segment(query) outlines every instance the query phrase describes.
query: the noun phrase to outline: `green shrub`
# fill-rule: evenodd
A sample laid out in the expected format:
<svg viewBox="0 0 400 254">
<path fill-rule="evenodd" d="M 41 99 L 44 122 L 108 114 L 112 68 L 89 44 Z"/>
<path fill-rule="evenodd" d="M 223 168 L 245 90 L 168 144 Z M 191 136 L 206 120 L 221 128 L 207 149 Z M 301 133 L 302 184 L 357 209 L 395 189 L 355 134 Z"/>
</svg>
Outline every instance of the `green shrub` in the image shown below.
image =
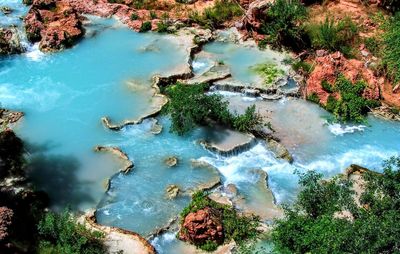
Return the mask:
<svg viewBox="0 0 400 254">
<path fill-rule="evenodd" d="M 399 248 L 400 230 L 400 215 L 399 211 L 400 197 L 400 158 L 396 157 L 384 163 L 383 175 L 372 172 L 367 172 L 362 175 L 365 182 L 364 189 L 360 199 L 361 206 L 357 206 L 353 198 L 354 191 L 351 190 L 352 183 L 348 180 L 342 180 L 338 178 L 328 181 L 324 181 L 321 174 L 310 171 L 300 177 L 301 190 L 295 203 L 290 207 L 286 206 L 284 219 L 278 220 L 272 234 L 272 239 L 276 249 L 280 253 L 397 253 Z M 353 220 L 336 217 L 334 212 L 347 211 L 353 215 Z"/>
<path fill-rule="evenodd" d="M 157 32 L 162 33 L 167 33 L 168 31 L 168 27 L 169 27 L 167 23 L 165 22 L 158 22 L 157 25 Z"/>
<path fill-rule="evenodd" d="M 305 74 L 310 74 L 313 70 L 313 66 L 310 64 L 304 61 L 298 60 L 299 61 L 294 61 L 292 64 L 292 68 L 297 72 L 305 72 Z"/>
<path fill-rule="evenodd" d="M 384 26 L 384 30 L 385 30 L 383 38 L 384 45 L 383 52 L 383 63 L 385 67 L 387 72 L 387 76 L 395 83 L 400 82 L 400 23 L 400 12 L 395 15 L 395 16 L 390 18 L 388 22 Z"/>
<path fill-rule="evenodd" d="M 96 254 L 107 253 L 103 244 L 103 235 L 99 232 L 93 232 L 87 229 L 82 225 L 77 223 L 74 218 L 70 215 L 68 211 L 66 211 L 61 214 L 57 214 L 52 212 L 47 213 L 43 220 L 38 224 L 38 229 L 40 240 L 39 249 L 39 253 L 45 253 L 54 254 L 58 253 L 69 254 Z"/>
<path fill-rule="evenodd" d="M 146 21 L 144 22 L 143 22 L 139 31 L 140 32 L 146 32 L 151 30 L 152 26 L 151 22 L 150 21 Z"/>
<path fill-rule="evenodd" d="M 327 105 L 326 103 L 325 109 L 329 112 L 334 112 L 336 108 L 338 102 L 337 101 L 332 95 L 329 95 L 327 101 Z"/>
<path fill-rule="evenodd" d="M 281 48 L 282 45 L 297 51 L 304 48 L 309 44 L 307 35 L 303 26 L 301 25 L 305 20 L 307 16 L 307 9 L 297 0 L 277 0 L 266 10 L 265 17 L 262 21 L 262 25 L 260 29 L 263 34 L 267 35 L 264 44 L 267 43 L 271 44 L 274 48 Z"/>
<path fill-rule="evenodd" d="M 319 96 L 314 92 L 315 93 L 311 93 L 313 94 L 308 95 L 307 100 L 313 102 L 317 104 L 321 103 L 320 102 Z"/>
<path fill-rule="evenodd" d="M 139 17 L 137 13 L 132 13 L 130 17 L 130 18 L 133 22 L 133 20 L 138 20 Z"/>
<path fill-rule="evenodd" d="M 206 207 L 210 207 L 219 210 L 222 214 L 222 222 L 224 230 L 225 242 L 229 242 L 233 239 L 236 243 L 240 244 L 244 241 L 256 238 L 258 236 L 259 232 L 257 228 L 259 224 L 259 218 L 254 216 L 248 217 L 244 216 L 240 216 L 233 207 L 227 205 L 223 205 L 212 200 L 208 198 L 208 193 L 203 191 L 199 191 L 193 194 L 191 203 L 186 207 L 185 207 L 181 213 L 181 223 L 183 223 L 184 219 L 188 214 L 192 212 L 196 212 Z M 212 251 L 216 249 L 218 245 L 211 241 L 207 241 L 206 243 L 198 246 L 200 248 L 207 251 Z"/>
<path fill-rule="evenodd" d="M 322 88 L 327 92 L 329 93 L 333 93 L 334 91 L 334 90 L 331 84 L 325 80 L 324 79 L 321 83 Z"/>
<path fill-rule="evenodd" d="M 243 14 L 243 10 L 237 2 L 233 0 L 217 0 L 213 7 L 209 7 L 205 9 L 203 13 L 195 12 L 190 13 L 189 17 L 193 22 L 197 23 L 202 26 L 209 28 L 217 28 L 222 26 L 224 22 Z"/>
<path fill-rule="evenodd" d="M 369 37 L 364 39 L 364 44 L 367 50 L 373 54 L 373 55 L 378 56 L 380 55 L 381 43 L 377 38 L 373 37 Z"/>
<path fill-rule="evenodd" d="M 177 133 L 178 135 L 182 135 L 196 127 L 196 125 L 207 125 L 215 122 L 224 126 L 236 128 L 241 131 L 246 131 L 251 130 L 261 123 L 262 119 L 255 111 L 255 107 L 249 107 L 244 115 L 238 115 L 230 113 L 228 106 L 228 102 L 223 100 L 222 96 L 214 94 L 210 95 L 205 95 L 206 85 L 199 84 L 195 85 L 187 85 L 178 83 L 168 87 L 165 91 L 170 99 L 169 103 L 166 106 L 166 112 L 170 114 L 172 122 L 171 127 L 171 131 Z"/>
<path fill-rule="evenodd" d="M 154 11 L 150 11 L 150 18 L 153 19 L 157 19 L 157 15 Z"/>
<path fill-rule="evenodd" d="M 333 52 L 336 51 L 340 51 L 346 56 L 351 56 L 352 52 L 352 46 L 356 41 L 358 37 L 358 29 L 356 24 L 348 17 L 336 23 L 333 18 L 331 19 L 327 17 L 324 22 L 317 25 L 311 25 L 307 28 L 310 36 L 313 48 L 318 49 L 322 48 Z"/>
</svg>

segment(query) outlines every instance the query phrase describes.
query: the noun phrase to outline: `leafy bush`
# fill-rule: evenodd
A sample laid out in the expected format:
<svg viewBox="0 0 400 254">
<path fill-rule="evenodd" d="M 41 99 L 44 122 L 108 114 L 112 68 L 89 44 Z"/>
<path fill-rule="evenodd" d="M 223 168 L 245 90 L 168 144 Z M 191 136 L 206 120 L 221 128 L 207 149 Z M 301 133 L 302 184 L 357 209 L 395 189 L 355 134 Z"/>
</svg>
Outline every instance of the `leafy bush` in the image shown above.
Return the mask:
<svg viewBox="0 0 400 254">
<path fill-rule="evenodd" d="M 313 68 L 314 67 L 310 64 L 304 61 L 298 60 L 299 61 L 294 61 L 292 64 L 292 68 L 297 72 L 305 72 L 305 74 L 310 74 L 312 72 Z"/>
<path fill-rule="evenodd" d="M 157 19 L 157 15 L 154 11 L 150 11 L 150 18 L 153 19 Z"/>
<path fill-rule="evenodd" d="M 228 242 L 233 239 L 236 243 L 241 244 L 243 241 L 256 238 L 259 233 L 257 229 L 259 222 L 259 218 L 252 216 L 253 217 L 240 216 L 233 207 L 227 205 L 223 205 L 212 200 L 208 198 L 208 193 L 203 191 L 199 191 L 193 194 L 191 203 L 186 207 L 185 207 L 181 213 L 181 224 L 187 215 L 192 212 L 196 212 L 207 207 L 214 208 L 222 212 L 222 222 L 224 230 L 225 242 Z M 212 241 L 208 241 L 204 244 L 197 247 L 207 251 L 212 251 L 216 249 L 218 245 Z"/>
<path fill-rule="evenodd" d="M 276 0 L 266 11 L 264 20 L 262 20 L 262 25 L 260 29 L 260 32 L 267 35 L 266 41 L 263 44 L 268 43 L 277 48 L 281 48 L 282 45 L 290 48 L 296 51 L 301 49 L 308 45 L 308 39 L 304 27 L 300 24 L 304 22 L 307 16 L 307 9 L 301 4 L 299 0 Z"/>
<path fill-rule="evenodd" d="M 386 68 L 387 72 L 387 76 L 395 83 L 400 82 L 400 42 L 399 44 L 400 38 L 400 12 L 395 15 L 395 16 L 390 18 L 390 19 L 384 26 L 385 32 L 383 38 L 384 45 L 383 54 L 383 63 Z"/>
<path fill-rule="evenodd" d="M 277 221 L 276 226 L 273 230 L 272 237 L 276 249 L 282 253 L 395 253 L 399 251 L 400 227 L 400 195 L 400 158 L 398 157 L 385 162 L 383 174 L 379 174 L 372 172 L 362 174 L 365 182 L 364 191 L 360 198 L 361 206 L 357 206 L 353 198 L 352 182 L 338 178 L 328 181 L 322 180 L 322 175 L 311 171 L 301 176 L 300 180 L 301 190 L 296 201 L 293 206 L 285 208 L 285 218 Z M 354 219 L 351 220 L 334 216 L 335 212 L 349 211 Z"/>
<path fill-rule="evenodd" d="M 67 210 L 61 214 L 57 214 L 52 212 L 47 213 L 44 219 L 39 223 L 38 228 L 39 236 L 41 240 L 39 246 L 39 253 L 43 253 L 54 254 L 58 253 L 69 254 L 97 254 L 106 253 L 106 251 L 102 241 L 103 235 L 98 232 L 91 232 L 82 225 L 77 223 Z"/>
<path fill-rule="evenodd" d="M 381 47 L 380 43 L 382 43 L 376 39 L 378 38 L 373 37 L 369 37 L 364 39 L 364 44 L 367 50 L 373 54 L 373 55 L 378 56 L 380 55 L 380 51 Z"/>
<path fill-rule="evenodd" d="M 137 13 L 132 13 L 130 17 L 131 20 L 134 21 L 132 20 L 137 20 L 139 17 Z"/>
<path fill-rule="evenodd" d="M 169 27 L 167 23 L 165 22 L 158 22 L 157 25 L 157 32 L 162 33 L 167 33 L 168 31 L 168 27 Z"/>
<path fill-rule="evenodd" d="M 338 120 L 345 121 L 353 121 L 360 122 L 364 120 L 364 117 L 369 110 L 370 104 L 367 99 L 363 98 L 362 94 L 366 86 L 366 83 L 362 81 L 359 81 L 354 84 L 349 80 L 344 77 L 343 75 L 339 75 L 335 83 L 335 88 L 340 94 L 340 99 L 334 105 L 333 99 L 330 103 L 329 110 L 333 109 L 332 114 L 333 112 L 335 116 Z"/>
<path fill-rule="evenodd" d="M 315 103 L 318 104 L 320 103 L 320 100 L 317 94 L 315 93 L 310 94 L 307 98 L 307 100 Z"/>
<path fill-rule="evenodd" d="M 247 131 L 253 129 L 256 125 L 261 124 L 261 118 L 255 111 L 255 107 L 249 107 L 244 115 L 235 115 L 231 113 L 228 108 L 228 102 L 224 101 L 222 96 L 213 94 L 209 96 L 205 94 L 206 85 L 199 84 L 197 85 L 188 85 L 177 83 L 177 84 L 170 86 L 166 89 L 166 94 L 169 96 L 170 100 L 166 107 L 166 112 L 170 114 L 172 122 L 171 129 L 172 132 L 176 132 L 178 135 L 182 135 L 191 130 L 197 125 L 207 125 L 214 122 L 230 127 L 236 128 L 241 131 Z"/>
<path fill-rule="evenodd" d="M 203 13 L 195 12 L 190 13 L 189 17 L 192 21 L 208 28 L 216 28 L 221 27 L 224 22 L 243 14 L 243 10 L 237 2 L 233 0 L 217 0 L 213 7 L 209 7 L 205 9 Z"/>
<path fill-rule="evenodd" d="M 334 90 L 331 84 L 325 80 L 324 79 L 321 83 L 322 88 L 327 92 L 329 93 L 333 93 L 334 91 Z"/>
<path fill-rule="evenodd" d="M 333 18 L 331 20 L 328 16 L 324 22 L 317 25 L 310 25 L 308 29 L 312 44 L 313 48 L 318 49 L 322 48 L 331 51 L 341 51 L 345 56 L 350 56 L 352 52 L 352 46 L 357 39 L 358 35 L 358 29 L 356 24 L 348 17 L 336 23 Z"/>
<path fill-rule="evenodd" d="M 144 22 L 143 22 L 139 31 L 140 32 L 146 32 L 151 30 L 152 26 L 151 22 L 150 21 L 146 21 Z"/>
</svg>

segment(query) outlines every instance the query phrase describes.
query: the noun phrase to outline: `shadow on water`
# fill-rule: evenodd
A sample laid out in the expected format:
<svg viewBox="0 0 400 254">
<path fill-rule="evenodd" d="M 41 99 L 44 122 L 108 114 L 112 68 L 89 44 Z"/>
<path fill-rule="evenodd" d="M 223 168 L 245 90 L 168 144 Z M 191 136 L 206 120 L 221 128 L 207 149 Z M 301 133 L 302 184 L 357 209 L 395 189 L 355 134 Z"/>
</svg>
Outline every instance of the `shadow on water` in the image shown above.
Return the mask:
<svg viewBox="0 0 400 254">
<path fill-rule="evenodd" d="M 28 174 L 31 179 L 37 188 L 48 193 L 53 208 L 58 209 L 62 209 L 68 206 L 73 209 L 78 208 L 80 204 L 94 201 L 92 197 L 88 193 L 90 192 L 84 188 L 88 186 L 83 182 L 78 180 L 77 174 L 80 164 L 76 158 L 72 156 L 58 155 L 48 155 L 42 153 L 33 155 L 32 156 L 29 161 L 28 168 Z"/>
</svg>

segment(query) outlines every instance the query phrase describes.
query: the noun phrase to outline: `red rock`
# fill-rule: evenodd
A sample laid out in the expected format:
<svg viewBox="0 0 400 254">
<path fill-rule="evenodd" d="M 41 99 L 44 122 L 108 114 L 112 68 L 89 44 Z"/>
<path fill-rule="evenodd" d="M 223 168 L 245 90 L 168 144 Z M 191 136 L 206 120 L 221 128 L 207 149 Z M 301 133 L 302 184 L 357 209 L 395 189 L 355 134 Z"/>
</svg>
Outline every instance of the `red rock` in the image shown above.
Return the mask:
<svg viewBox="0 0 400 254">
<path fill-rule="evenodd" d="M 314 93 L 320 98 L 320 102 L 324 105 L 326 104 L 329 93 L 322 89 L 321 84 L 323 80 L 327 80 L 330 84 L 334 84 L 339 73 L 341 73 L 349 80 L 354 83 L 359 80 L 363 80 L 368 84 L 363 94 L 363 98 L 379 100 L 380 98 L 380 84 L 382 81 L 379 82 L 377 77 L 374 75 L 373 71 L 367 68 L 362 61 L 354 59 L 347 59 L 339 52 L 334 53 L 318 57 L 315 60 L 315 68 L 308 78 L 305 91 L 305 95 L 308 96 Z"/>
<path fill-rule="evenodd" d="M 207 207 L 194 213 L 189 213 L 185 218 L 180 231 L 179 236 L 181 240 L 190 242 L 196 245 L 204 243 L 207 241 L 213 241 L 219 244 L 224 241 L 224 237 L 223 228 L 220 211 L 209 207 Z"/>
<path fill-rule="evenodd" d="M 10 209 L 6 207 L 0 207 L 0 241 L 4 240 L 9 234 L 9 228 L 12 223 L 13 215 L 14 215 L 13 210 Z"/>
</svg>

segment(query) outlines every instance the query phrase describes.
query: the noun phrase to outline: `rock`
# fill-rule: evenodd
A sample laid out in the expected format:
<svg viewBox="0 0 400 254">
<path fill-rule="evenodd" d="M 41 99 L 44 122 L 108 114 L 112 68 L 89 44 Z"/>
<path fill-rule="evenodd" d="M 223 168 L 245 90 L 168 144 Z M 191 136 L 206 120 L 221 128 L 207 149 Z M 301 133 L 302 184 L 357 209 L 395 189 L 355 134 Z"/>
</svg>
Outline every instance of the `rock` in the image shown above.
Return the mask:
<svg viewBox="0 0 400 254">
<path fill-rule="evenodd" d="M 277 141 L 271 138 L 269 138 L 266 142 L 267 146 L 274 154 L 276 158 L 278 158 L 286 160 L 290 163 L 294 162 L 293 161 L 293 158 L 287 149 L 281 144 Z"/>
<path fill-rule="evenodd" d="M 12 10 L 11 8 L 6 6 L 2 6 L 1 8 L 0 6 L 0 10 L 4 15 L 8 15 L 12 13 L 13 12 L 13 8 Z"/>
<path fill-rule="evenodd" d="M 83 16 L 80 14 L 66 2 L 62 1 L 46 0 L 34 0 L 30 10 L 24 20 L 28 40 L 32 42 L 40 42 L 39 46 L 41 50 L 46 52 L 60 50 L 73 46 L 76 41 L 83 36 L 84 32 L 82 24 Z"/>
<path fill-rule="evenodd" d="M 171 185 L 167 186 L 166 190 L 167 198 L 169 199 L 173 199 L 177 197 L 180 192 L 180 188 L 176 185 Z"/>
<path fill-rule="evenodd" d="M 331 84 L 335 83 L 338 73 L 342 73 L 349 80 L 354 83 L 360 79 L 364 80 L 367 84 L 363 94 L 363 98 L 377 100 L 380 98 L 380 88 L 378 78 L 374 75 L 373 71 L 364 66 L 364 62 L 359 60 L 346 58 L 339 52 L 320 56 L 315 59 L 315 66 L 306 83 L 305 95 L 306 97 L 312 94 L 317 94 L 321 104 L 325 105 L 330 94 L 322 88 L 322 81 L 327 81 Z M 337 93 L 332 95 L 338 97 Z"/>
<path fill-rule="evenodd" d="M 150 132 L 155 135 L 160 134 L 162 132 L 163 126 L 159 124 L 158 124 L 157 120 L 153 122 L 151 127 Z"/>
<path fill-rule="evenodd" d="M 22 112 L 18 112 L 0 108 L 0 125 L 16 123 L 17 122 L 22 118 L 24 114 Z"/>
<path fill-rule="evenodd" d="M 385 104 L 382 104 L 382 105 L 371 110 L 371 112 L 374 116 L 388 120 L 391 120 L 400 121 L 400 110 L 393 107 L 391 107 Z"/>
<path fill-rule="evenodd" d="M 20 36 L 19 38 L 18 32 L 16 28 L 0 28 L 0 56 L 3 55 L 8 55 L 22 53 L 24 50 L 20 42 Z"/>
<path fill-rule="evenodd" d="M 266 9 L 268 8 L 270 4 L 274 2 L 274 0 L 256 0 L 251 3 L 250 4 L 248 8 L 242 21 L 243 25 L 243 27 L 247 29 L 249 31 L 253 30 L 257 30 L 261 27 L 261 23 L 259 17 L 266 14 L 265 13 Z"/>
<path fill-rule="evenodd" d="M 23 2 L 22 0 L 23 4 L 28 5 L 32 5 L 33 1 L 34 0 L 23 0 Z"/>
<path fill-rule="evenodd" d="M 134 167 L 134 163 L 130 160 L 127 154 L 122 151 L 119 147 L 101 146 L 96 146 L 94 149 L 95 152 L 104 152 L 109 153 L 115 156 L 122 161 L 122 166 L 120 170 L 119 171 L 126 174 L 130 172 Z"/>
<path fill-rule="evenodd" d="M 185 241 L 198 245 L 205 243 L 207 241 L 212 241 L 218 244 L 223 243 L 224 239 L 224 235 L 221 212 L 216 209 L 209 207 L 204 207 L 206 208 L 188 214 L 184 219 L 181 229 L 179 233 L 179 239 Z"/>
<path fill-rule="evenodd" d="M 165 164 L 169 167 L 173 167 L 177 165 L 178 164 L 178 160 L 177 157 L 173 156 L 169 157 L 167 157 L 164 161 Z"/>
<path fill-rule="evenodd" d="M 216 81 L 225 79 L 226 78 L 231 76 L 230 70 L 228 66 L 224 65 L 219 65 L 211 67 L 208 71 L 207 71 L 199 76 L 193 78 L 186 81 L 187 84 L 191 85 L 205 83 L 212 83 Z"/>
<path fill-rule="evenodd" d="M 3 206 L 4 207 L 0 207 L 0 241 L 2 241 L 6 239 L 8 237 L 10 229 L 9 227 L 11 226 L 14 213 L 13 210 Z"/>
</svg>

